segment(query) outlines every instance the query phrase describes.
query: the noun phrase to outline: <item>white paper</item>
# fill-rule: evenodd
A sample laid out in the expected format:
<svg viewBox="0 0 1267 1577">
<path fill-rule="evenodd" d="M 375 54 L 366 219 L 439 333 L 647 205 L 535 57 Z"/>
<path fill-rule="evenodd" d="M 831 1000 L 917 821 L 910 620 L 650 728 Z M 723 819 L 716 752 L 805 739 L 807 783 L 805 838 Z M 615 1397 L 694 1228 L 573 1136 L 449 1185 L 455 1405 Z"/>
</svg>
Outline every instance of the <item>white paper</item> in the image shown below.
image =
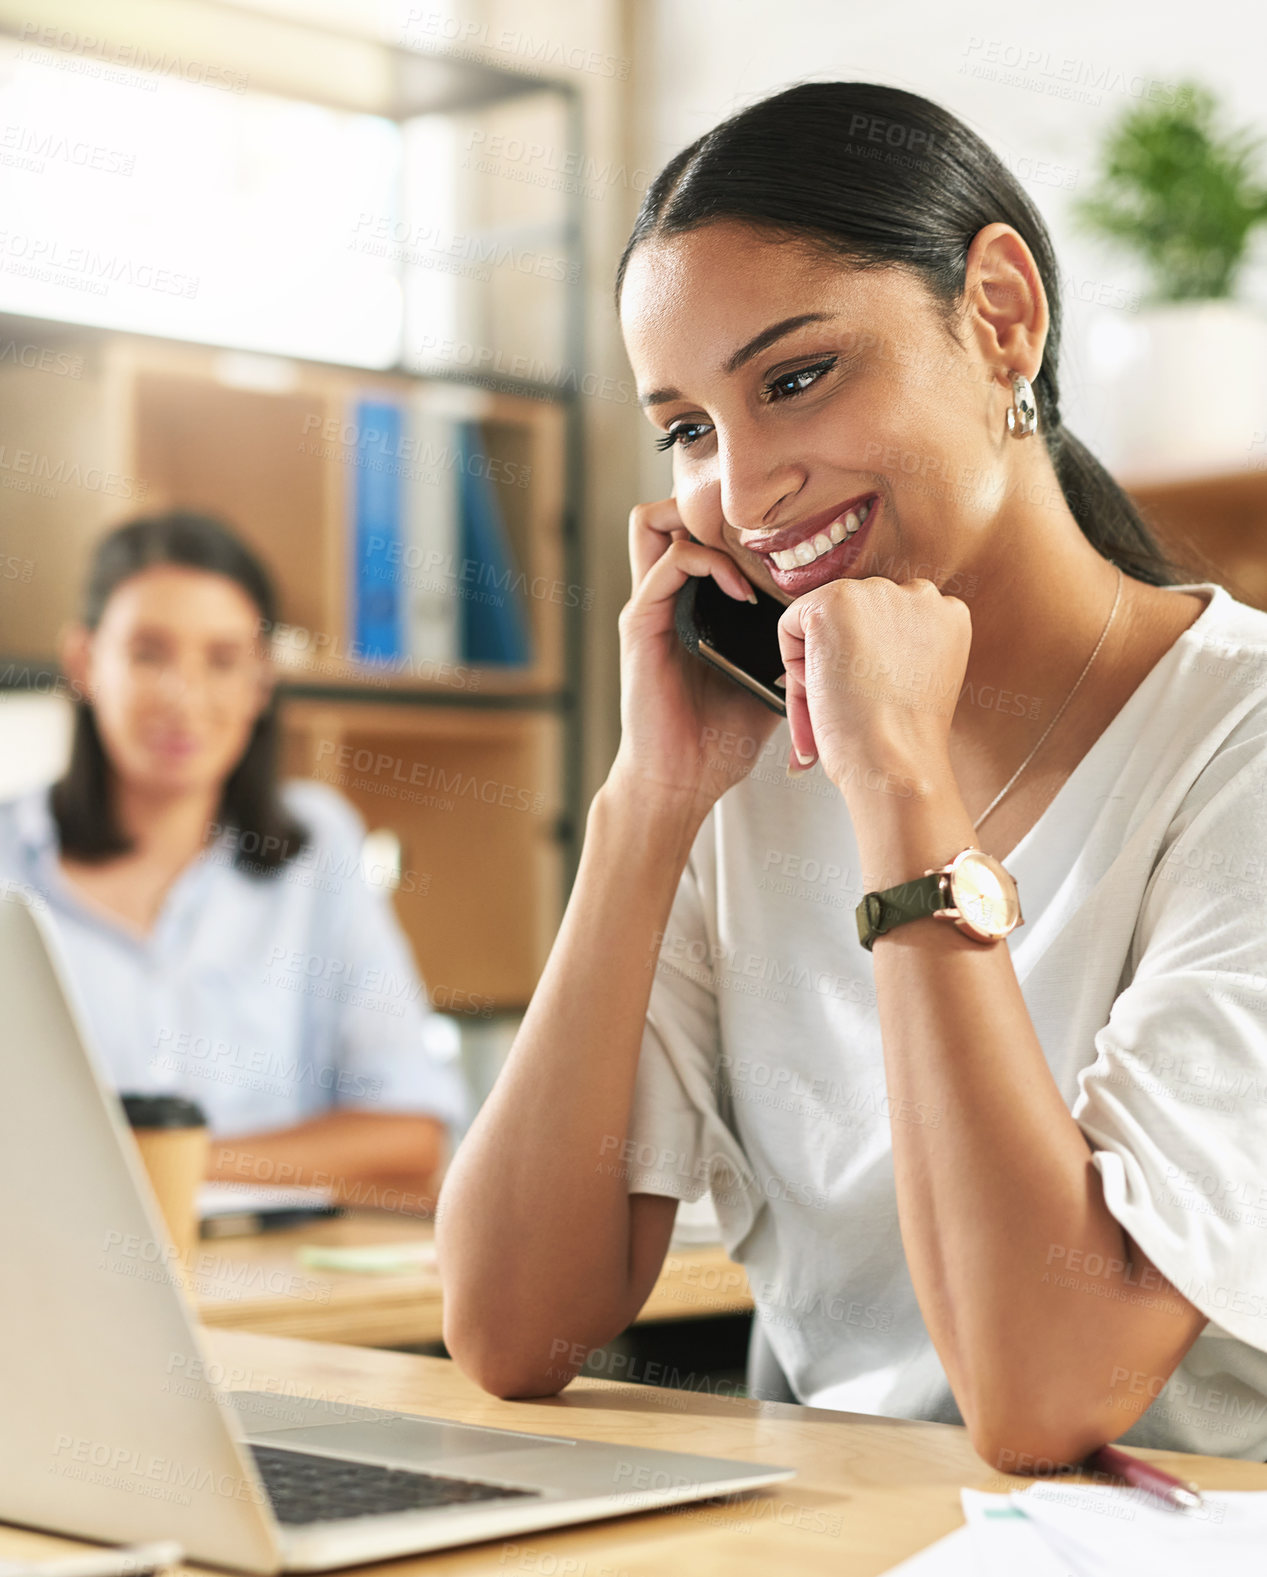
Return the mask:
<svg viewBox="0 0 1267 1577">
<path fill-rule="evenodd" d="M 889 1571 L 891 1577 L 1267 1577 L 1267 1492 L 1203 1492 L 1205 1506 L 1199 1511 L 1175 1511 L 1147 1492 L 1128 1487 L 1081 1485 L 1052 1481 L 1000 1496 L 964 1488 L 960 1493 L 967 1524 Z"/>
<path fill-rule="evenodd" d="M 1195 1511 L 1174 1510 L 1147 1492 L 1133 1488 L 1053 1483 L 1036 1484 L 1009 1496 L 1042 1533 L 1050 1548 L 1073 1562 L 1080 1577 L 1217 1577 L 1262 1577 L 1267 1570 L 1267 1492 L 1203 1492 L 1204 1507 Z"/>
<path fill-rule="evenodd" d="M 1060 1554 L 1045 1535 L 1045 1530 L 1025 1515 L 1011 1494 L 991 1494 L 964 1488 L 960 1493 L 967 1524 L 976 1533 L 979 1568 L 983 1577 L 1080 1577 L 1080 1569 Z"/>
</svg>

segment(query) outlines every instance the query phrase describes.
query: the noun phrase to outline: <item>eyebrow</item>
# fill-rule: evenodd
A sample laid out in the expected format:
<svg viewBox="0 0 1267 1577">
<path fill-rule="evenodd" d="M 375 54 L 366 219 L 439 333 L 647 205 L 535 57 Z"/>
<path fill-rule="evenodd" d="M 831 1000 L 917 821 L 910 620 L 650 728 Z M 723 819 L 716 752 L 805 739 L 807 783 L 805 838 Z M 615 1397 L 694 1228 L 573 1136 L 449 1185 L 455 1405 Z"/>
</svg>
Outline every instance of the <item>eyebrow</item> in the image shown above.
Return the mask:
<svg viewBox="0 0 1267 1577">
<path fill-rule="evenodd" d="M 756 355 L 786 335 L 809 323 L 828 321 L 834 315 L 821 312 L 814 312 L 796 315 L 780 321 L 768 327 L 733 353 L 723 365 L 725 375 L 732 375 Z M 661 388 L 639 396 L 639 405 L 642 409 L 683 397 L 675 388 Z"/>
<path fill-rule="evenodd" d="M 127 640 L 134 641 L 158 640 L 163 641 L 169 640 L 173 632 L 169 626 L 152 624 L 143 624 L 137 626 L 128 633 Z M 254 632 L 250 635 L 212 635 L 205 640 L 204 644 L 210 648 L 234 649 L 251 645 L 254 638 Z"/>
</svg>

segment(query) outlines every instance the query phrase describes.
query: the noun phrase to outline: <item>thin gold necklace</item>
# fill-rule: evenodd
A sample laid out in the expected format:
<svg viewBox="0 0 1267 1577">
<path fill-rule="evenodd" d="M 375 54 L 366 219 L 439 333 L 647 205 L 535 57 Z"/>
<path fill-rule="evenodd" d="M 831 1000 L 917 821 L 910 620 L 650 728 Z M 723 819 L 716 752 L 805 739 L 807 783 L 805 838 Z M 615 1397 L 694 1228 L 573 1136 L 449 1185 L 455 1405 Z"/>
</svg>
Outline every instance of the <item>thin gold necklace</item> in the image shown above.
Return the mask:
<svg viewBox="0 0 1267 1577">
<path fill-rule="evenodd" d="M 1014 784 L 1036 754 L 1067 707 L 1084 679 L 1101 647 L 1116 614 L 1123 584 L 1123 573 L 1121 567 L 1117 565 L 1118 573 L 1117 588 L 1112 608 L 1094 649 L 1073 687 L 1035 745 L 1015 772 L 986 809 L 973 823 L 974 830 L 984 821 Z"/>
</svg>

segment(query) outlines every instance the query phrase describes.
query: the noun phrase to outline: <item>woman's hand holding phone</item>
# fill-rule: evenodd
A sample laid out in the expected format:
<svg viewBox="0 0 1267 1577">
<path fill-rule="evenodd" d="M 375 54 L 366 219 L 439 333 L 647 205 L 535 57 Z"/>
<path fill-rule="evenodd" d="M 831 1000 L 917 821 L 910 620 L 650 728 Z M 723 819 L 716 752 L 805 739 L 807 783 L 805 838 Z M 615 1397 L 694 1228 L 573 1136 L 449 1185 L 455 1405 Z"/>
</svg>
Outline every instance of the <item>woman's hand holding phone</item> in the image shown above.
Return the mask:
<svg viewBox="0 0 1267 1577">
<path fill-rule="evenodd" d="M 620 616 L 622 737 L 608 781 L 641 795 L 692 805 L 702 816 L 727 789 L 748 774 L 780 717 L 684 649 L 675 630 L 676 595 L 689 575 L 710 575 L 725 593 L 750 599 L 751 587 L 730 555 L 691 539 L 673 498 L 634 506 L 628 527 L 633 591 Z"/>
</svg>

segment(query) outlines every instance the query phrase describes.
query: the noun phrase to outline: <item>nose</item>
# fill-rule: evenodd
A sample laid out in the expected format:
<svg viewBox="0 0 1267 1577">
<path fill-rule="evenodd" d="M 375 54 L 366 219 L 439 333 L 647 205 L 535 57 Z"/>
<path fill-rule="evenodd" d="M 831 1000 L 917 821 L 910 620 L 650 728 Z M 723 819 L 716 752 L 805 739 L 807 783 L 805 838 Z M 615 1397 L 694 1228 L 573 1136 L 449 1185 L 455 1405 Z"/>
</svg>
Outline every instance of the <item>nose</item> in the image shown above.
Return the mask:
<svg viewBox="0 0 1267 1577">
<path fill-rule="evenodd" d="M 166 665 L 161 677 L 160 693 L 167 704 L 183 709 L 198 705 L 205 699 L 209 684 L 209 675 L 204 667 L 194 655 L 181 655 Z"/>
<path fill-rule="evenodd" d="M 754 430 L 718 438 L 720 501 L 725 520 L 739 532 L 767 530 L 783 523 L 788 507 L 805 485 L 804 466 L 789 457 L 772 453 L 768 438 L 763 442 Z"/>
</svg>

